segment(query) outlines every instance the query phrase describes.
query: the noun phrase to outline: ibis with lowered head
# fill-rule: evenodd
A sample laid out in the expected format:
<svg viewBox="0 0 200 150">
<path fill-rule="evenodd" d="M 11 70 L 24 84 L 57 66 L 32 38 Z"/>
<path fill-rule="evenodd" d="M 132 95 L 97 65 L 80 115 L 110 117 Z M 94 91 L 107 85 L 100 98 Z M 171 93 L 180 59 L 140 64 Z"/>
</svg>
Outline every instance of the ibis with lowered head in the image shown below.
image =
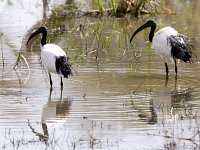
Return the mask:
<svg viewBox="0 0 200 150">
<path fill-rule="evenodd" d="M 177 79 L 177 72 L 178 74 L 177 65 L 177 61 L 180 60 L 184 61 L 185 63 L 190 62 L 191 62 L 192 55 L 192 51 L 187 41 L 187 37 L 179 33 L 173 28 L 169 26 L 161 29 L 154 34 L 155 30 L 157 26 L 154 20 L 148 20 L 148 21 L 137 29 L 133 34 L 130 40 L 130 43 L 137 33 L 146 28 L 150 27 L 149 40 L 152 44 L 156 54 L 160 55 L 160 57 L 164 60 L 165 64 L 166 72 L 166 77 L 168 80 L 168 61 L 171 60 L 175 65 L 175 70 L 176 76 L 175 76 Z"/>
<path fill-rule="evenodd" d="M 27 42 L 27 46 L 28 45 L 29 41 L 35 36 L 41 33 L 42 35 L 40 49 L 41 47 L 41 57 L 42 63 L 47 70 L 48 71 L 50 83 L 51 89 L 52 91 L 52 84 L 51 73 L 54 73 L 60 75 L 60 79 L 61 91 L 63 88 L 63 84 L 62 77 L 68 78 L 72 73 L 71 66 L 68 61 L 69 58 L 64 51 L 64 50 L 57 45 L 53 44 L 47 44 L 46 42 L 47 32 L 47 28 L 45 27 L 40 27 L 39 29 L 32 33 Z"/>
</svg>

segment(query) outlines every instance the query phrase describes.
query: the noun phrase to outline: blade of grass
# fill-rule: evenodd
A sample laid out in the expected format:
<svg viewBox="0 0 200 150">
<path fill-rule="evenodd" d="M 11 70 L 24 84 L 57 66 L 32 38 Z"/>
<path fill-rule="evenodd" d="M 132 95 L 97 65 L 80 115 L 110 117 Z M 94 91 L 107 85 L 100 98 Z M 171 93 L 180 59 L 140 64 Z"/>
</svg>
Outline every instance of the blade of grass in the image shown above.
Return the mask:
<svg viewBox="0 0 200 150">
<path fill-rule="evenodd" d="M 115 14 L 116 12 L 116 4 L 115 0 L 112 0 L 112 7 Z"/>
<path fill-rule="evenodd" d="M 103 5 L 102 0 L 95 0 L 97 1 L 97 5 L 99 10 L 102 16 L 103 14 Z"/>
</svg>

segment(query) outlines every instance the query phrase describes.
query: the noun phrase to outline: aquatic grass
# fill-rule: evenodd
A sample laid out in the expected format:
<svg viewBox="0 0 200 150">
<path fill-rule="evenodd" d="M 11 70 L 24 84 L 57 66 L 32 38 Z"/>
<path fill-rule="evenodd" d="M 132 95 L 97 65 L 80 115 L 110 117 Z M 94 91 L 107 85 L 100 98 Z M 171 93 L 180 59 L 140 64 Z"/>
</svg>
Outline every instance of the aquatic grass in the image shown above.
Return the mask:
<svg viewBox="0 0 200 150">
<path fill-rule="evenodd" d="M 141 7 L 142 9 L 142 4 L 143 6 L 146 1 L 147 0 L 138 0 L 136 4 L 136 8 L 135 6 L 136 12 L 137 14 L 141 14 L 141 9 L 142 11 Z"/>
<path fill-rule="evenodd" d="M 20 92 L 22 92 L 22 91 L 21 88 L 22 90 L 22 85 L 25 85 L 29 79 L 31 71 L 28 63 L 25 57 L 26 56 L 23 56 L 19 51 L 18 56 L 16 63 L 13 67 L 14 70 L 18 78 L 19 83 L 20 87 Z M 23 80 L 24 79 L 21 79 L 20 75 L 19 75 L 16 67 L 19 66 L 19 62 L 21 65 L 22 59 L 24 61 L 28 69 L 28 73 L 27 77 Z"/>
<path fill-rule="evenodd" d="M 97 61 L 99 54 L 99 50 L 102 49 L 103 44 L 102 45 L 101 47 L 101 43 L 102 43 L 104 42 L 102 42 L 104 38 L 103 33 L 103 24 L 102 20 L 99 20 L 97 24 L 97 27 L 96 32 L 93 33 L 96 35 L 94 35 L 97 40 L 96 57 L 95 55 L 95 57 Z"/>
<path fill-rule="evenodd" d="M 102 62 L 106 60 L 107 61 L 116 61 L 122 63 L 123 63 L 123 61 L 133 62 L 135 63 L 140 58 L 141 54 L 142 53 L 136 54 L 134 56 L 134 52 L 129 52 L 128 48 L 130 47 L 129 40 L 129 33 L 127 30 L 127 26 L 126 28 L 118 29 L 118 22 L 114 19 L 111 21 L 107 22 L 107 24 L 103 23 L 103 19 L 100 19 L 96 21 L 91 23 L 77 22 L 76 23 L 72 28 L 68 29 L 68 31 L 64 33 L 66 37 L 66 42 L 64 48 L 67 52 L 69 49 L 70 62 L 73 62 L 71 63 L 75 68 L 77 62 L 83 63 L 88 60 L 88 58 L 92 60 L 94 57 L 94 59 Z M 60 26 L 58 23 L 60 18 L 56 18 L 56 25 L 52 27 L 55 28 L 61 28 L 66 27 L 63 22 L 67 22 L 62 20 Z M 58 41 L 61 37 L 62 40 L 63 35 L 62 36 L 58 36 Z M 111 30 L 107 30 L 107 26 L 112 29 Z M 53 36 L 51 40 L 57 40 Z M 125 21 L 126 25 L 130 22 Z M 52 18 L 51 21 L 55 22 Z M 67 25 L 67 26 L 71 24 L 67 23 Z M 50 37 L 53 35 L 51 33 Z M 52 31 L 55 32 L 55 30 Z M 124 24 L 123 22 L 122 25 Z M 132 57 L 131 59 L 129 58 Z"/>
<path fill-rule="evenodd" d="M 3 149 L 24 149 L 24 146 L 26 150 L 28 146 L 37 146 L 39 145 L 41 150 L 42 145 L 43 146 L 47 148 L 44 149 L 52 148 L 50 149 L 55 149 L 55 148 L 60 146 L 58 142 L 59 142 L 63 139 L 57 138 L 55 136 L 55 130 L 48 136 L 47 136 L 42 133 L 38 132 L 30 125 L 29 120 L 28 122 L 28 126 L 34 135 L 35 136 L 30 139 L 27 139 L 24 135 L 25 131 L 22 129 L 21 133 L 21 137 L 15 137 L 16 132 L 13 130 L 12 132 L 10 128 L 9 131 L 6 131 L 6 129 L 4 134 L 5 138 L 4 143 L 1 147 Z"/>
<path fill-rule="evenodd" d="M 13 68 L 14 68 L 14 71 L 17 65 L 18 67 L 19 63 L 21 63 L 21 60 L 25 60 L 24 61 L 27 66 L 27 67 L 29 70 L 30 72 L 30 68 L 28 63 L 25 57 L 24 57 L 19 51 L 18 56 L 16 63 Z"/>
<path fill-rule="evenodd" d="M 117 9 L 116 5 L 116 1 L 115 0 L 111 0 L 112 4 L 112 8 L 114 12 L 115 14 Z"/>
<path fill-rule="evenodd" d="M 110 49 L 112 45 L 113 37 L 114 39 L 114 34 L 116 26 L 115 23 L 116 25 L 115 20 L 113 20 L 112 26 L 112 30 L 108 38 L 109 38 L 108 42 L 108 46 L 107 49 Z"/>
<path fill-rule="evenodd" d="M 122 17 L 128 14 L 133 14 L 138 16 L 142 14 L 171 14 L 171 15 L 175 14 L 174 8 L 173 6 L 173 10 L 170 9 L 165 7 L 165 0 L 111 0 L 107 1 L 108 4 L 105 9 L 105 7 L 103 4 L 103 0 L 93 0 L 94 4 L 96 4 L 97 8 L 98 9 L 92 10 L 88 10 L 85 12 L 79 10 L 77 6 L 66 5 L 66 4 L 63 5 L 58 8 L 54 8 L 52 11 L 53 16 L 58 18 L 62 16 L 66 17 L 76 17 L 87 16 L 98 17 L 99 15 L 103 16 L 104 15 L 110 15 L 120 17 Z"/>
<path fill-rule="evenodd" d="M 103 5 L 102 0 L 96 0 L 97 5 L 101 15 L 103 15 Z"/>
</svg>

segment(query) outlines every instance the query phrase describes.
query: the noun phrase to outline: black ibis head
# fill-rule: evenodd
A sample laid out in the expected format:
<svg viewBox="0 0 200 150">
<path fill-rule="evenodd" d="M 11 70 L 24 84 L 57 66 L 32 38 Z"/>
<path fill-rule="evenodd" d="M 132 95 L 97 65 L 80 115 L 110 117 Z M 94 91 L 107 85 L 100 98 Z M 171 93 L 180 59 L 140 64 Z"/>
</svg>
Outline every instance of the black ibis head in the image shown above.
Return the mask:
<svg viewBox="0 0 200 150">
<path fill-rule="evenodd" d="M 41 33 L 42 33 L 42 37 L 41 42 L 42 46 L 46 44 L 47 28 L 45 27 L 40 27 L 39 29 L 32 33 L 32 34 L 29 38 L 27 42 L 27 46 L 29 42 L 34 36 L 35 36 Z"/>
<path fill-rule="evenodd" d="M 154 20 L 151 19 L 149 20 L 144 24 L 137 29 L 133 34 L 130 40 L 130 44 L 135 35 L 141 31 L 146 28 L 151 27 L 151 29 L 149 35 L 149 41 L 152 42 L 152 41 L 156 27 L 156 24 Z"/>
</svg>

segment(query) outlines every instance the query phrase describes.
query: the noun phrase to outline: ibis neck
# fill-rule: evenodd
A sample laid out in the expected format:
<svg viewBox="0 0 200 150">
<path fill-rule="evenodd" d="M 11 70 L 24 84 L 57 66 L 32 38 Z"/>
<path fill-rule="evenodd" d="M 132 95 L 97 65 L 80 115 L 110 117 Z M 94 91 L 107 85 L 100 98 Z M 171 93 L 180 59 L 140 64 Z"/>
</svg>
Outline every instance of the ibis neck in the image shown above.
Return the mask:
<svg viewBox="0 0 200 150">
<path fill-rule="evenodd" d="M 152 42 L 154 35 L 154 34 L 156 27 L 153 27 L 152 25 L 149 35 L 149 41 Z"/>
<path fill-rule="evenodd" d="M 47 31 L 46 32 L 42 32 L 42 35 L 41 44 L 43 47 L 46 43 Z"/>
</svg>

